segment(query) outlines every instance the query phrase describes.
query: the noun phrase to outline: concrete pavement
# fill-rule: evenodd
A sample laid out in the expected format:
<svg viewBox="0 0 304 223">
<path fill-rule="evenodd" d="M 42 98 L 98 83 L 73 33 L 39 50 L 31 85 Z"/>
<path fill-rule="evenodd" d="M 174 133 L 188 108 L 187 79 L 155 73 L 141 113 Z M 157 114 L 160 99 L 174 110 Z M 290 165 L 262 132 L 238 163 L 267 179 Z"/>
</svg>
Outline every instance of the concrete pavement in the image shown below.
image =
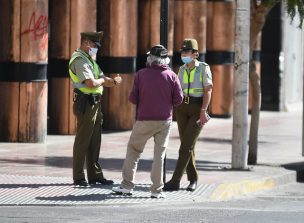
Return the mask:
<svg viewBox="0 0 304 223">
<path fill-rule="evenodd" d="M 151 160 L 153 153 L 153 140 L 149 141 L 141 158 L 136 178 L 135 194 L 131 197 L 112 195 L 111 187 L 99 186 L 87 188 L 73 188 L 71 175 L 73 136 L 56 136 L 48 135 L 46 144 L 14 143 L 0 143 L 0 205 L 70 205 L 121 204 L 159 202 L 181 202 L 225 200 L 271 188 L 296 181 L 298 171 L 304 169 L 304 159 L 301 154 L 302 111 L 293 111 L 291 112 L 261 112 L 259 139 L 258 165 L 251 167 L 249 171 L 239 171 L 231 170 L 231 151 L 232 119 L 226 119 L 212 118 L 202 131 L 196 147 L 197 167 L 199 171 L 199 187 L 194 193 L 183 190 L 176 192 L 166 192 L 167 198 L 158 200 L 150 199 L 149 189 Z M 121 179 L 121 169 L 125 154 L 130 131 L 104 133 L 101 150 L 101 162 L 106 178 L 114 179 L 115 184 L 119 184 Z M 174 169 L 178 155 L 179 141 L 176 123 L 173 123 L 167 155 L 167 180 L 169 180 Z M 182 187 L 186 187 L 188 182 L 185 174 L 182 181 Z"/>
</svg>

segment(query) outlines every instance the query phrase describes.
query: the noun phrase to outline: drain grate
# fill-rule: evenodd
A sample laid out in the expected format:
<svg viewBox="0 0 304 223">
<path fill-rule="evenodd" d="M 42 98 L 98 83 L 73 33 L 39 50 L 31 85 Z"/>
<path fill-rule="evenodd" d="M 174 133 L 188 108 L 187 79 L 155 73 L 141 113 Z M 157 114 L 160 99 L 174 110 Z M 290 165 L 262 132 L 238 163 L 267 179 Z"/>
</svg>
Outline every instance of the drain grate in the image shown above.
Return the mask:
<svg viewBox="0 0 304 223">
<path fill-rule="evenodd" d="M 137 184 L 135 188 L 132 196 L 118 195 L 113 194 L 111 190 L 112 186 L 92 186 L 84 188 L 78 187 L 74 187 L 71 183 L 71 179 L 66 177 L 29 176 L 11 175 L 0 175 L 0 205 L 4 206 L 7 205 L 85 205 L 108 204 L 146 203 L 157 202 L 178 202 L 187 201 L 206 200 L 211 192 L 213 191 L 216 185 L 208 184 L 199 185 L 195 192 L 190 192 L 183 190 L 166 193 L 166 199 L 151 199 L 149 190 L 150 186 L 150 183 Z M 118 184 L 121 181 L 115 180 L 114 182 Z M 188 186 L 182 184 L 182 188 Z"/>
</svg>

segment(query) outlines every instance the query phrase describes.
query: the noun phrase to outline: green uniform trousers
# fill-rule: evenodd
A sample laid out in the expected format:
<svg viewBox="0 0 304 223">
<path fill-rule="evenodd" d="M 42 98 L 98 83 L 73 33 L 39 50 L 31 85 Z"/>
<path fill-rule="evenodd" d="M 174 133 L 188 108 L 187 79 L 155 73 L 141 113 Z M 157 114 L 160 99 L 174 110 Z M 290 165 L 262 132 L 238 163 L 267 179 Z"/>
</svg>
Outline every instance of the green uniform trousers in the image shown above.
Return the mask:
<svg viewBox="0 0 304 223">
<path fill-rule="evenodd" d="M 179 150 L 179 156 L 177 162 L 176 167 L 171 180 L 179 183 L 185 171 L 187 172 L 187 177 L 189 181 L 194 181 L 198 180 L 198 174 L 196 169 L 195 154 L 195 145 L 198 137 L 202 128 L 197 125 L 196 122 L 200 117 L 201 104 L 185 104 L 184 101 L 181 105 L 176 108 L 176 116 L 181 144 Z"/>
<path fill-rule="evenodd" d="M 100 150 L 101 142 L 102 123 L 103 119 L 100 106 L 101 106 L 99 101 L 97 104 L 91 105 L 87 99 L 81 96 L 74 104 L 73 110 L 77 118 L 77 130 L 74 143 L 73 150 L 73 181 L 78 180 L 85 179 L 84 170 L 84 163 L 86 160 L 87 176 L 88 180 L 95 180 L 104 178 L 100 164 L 98 162 Z M 82 112 L 77 111 L 77 107 L 81 102 L 83 106 Z"/>
</svg>

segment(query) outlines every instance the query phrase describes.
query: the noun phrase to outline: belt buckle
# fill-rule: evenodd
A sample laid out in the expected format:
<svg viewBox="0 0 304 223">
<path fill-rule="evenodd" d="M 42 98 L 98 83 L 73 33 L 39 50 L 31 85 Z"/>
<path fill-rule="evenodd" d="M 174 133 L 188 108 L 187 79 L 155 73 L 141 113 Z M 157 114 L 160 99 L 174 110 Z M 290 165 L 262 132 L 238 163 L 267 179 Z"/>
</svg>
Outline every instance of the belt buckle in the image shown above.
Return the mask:
<svg viewBox="0 0 304 223">
<path fill-rule="evenodd" d="M 184 104 L 189 104 L 190 100 L 190 97 L 189 96 L 185 96 L 184 102 L 186 103 Z"/>
</svg>

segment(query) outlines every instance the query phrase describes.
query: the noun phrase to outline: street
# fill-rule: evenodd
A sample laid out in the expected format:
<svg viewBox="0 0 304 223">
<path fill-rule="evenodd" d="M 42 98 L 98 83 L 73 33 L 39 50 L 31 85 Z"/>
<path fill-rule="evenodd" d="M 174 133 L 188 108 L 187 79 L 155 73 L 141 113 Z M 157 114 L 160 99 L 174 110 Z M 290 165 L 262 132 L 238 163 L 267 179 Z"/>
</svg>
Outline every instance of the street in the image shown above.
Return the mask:
<svg viewBox="0 0 304 223">
<path fill-rule="evenodd" d="M 18 1 L 2 0 L 0 6 L 0 223 L 150 223 L 154 222 L 191 223 L 304 223 L 304 24 L 304 1 L 246 0 L 238 1 L 226 0 L 116 0 L 58 0 Z M 160 192 L 164 184 L 171 181 L 179 190 L 164 193 L 167 198 L 155 199 L 155 191 Z M 132 195 L 113 193 L 113 187 L 134 188 Z M 125 168 L 132 157 L 140 159 L 138 165 L 130 165 L 135 177 L 130 181 L 131 172 Z M 144 144 L 143 154 L 139 144 L 148 136 L 154 135 Z M 189 182 L 198 186 L 189 189 Z M 137 129 L 139 123 L 143 123 L 143 128 Z"/>
<path fill-rule="evenodd" d="M 149 142 L 141 159 L 136 179 L 137 184 L 132 197 L 116 196 L 111 194 L 111 187 L 91 187 L 87 189 L 75 188 L 71 185 L 71 148 L 74 136 L 48 136 L 47 143 L 41 144 L 1 143 L 0 148 L 1 157 L 0 164 L 0 223 L 36 223 L 56 222 L 72 223 L 83 222 L 87 223 L 102 222 L 141 222 L 201 222 L 205 223 L 258 222 L 272 223 L 277 222 L 303 222 L 304 214 L 304 183 L 295 184 L 297 178 L 303 181 L 303 159 L 301 151 L 301 112 L 278 113 L 272 112 L 262 112 L 261 118 L 259 152 L 259 163 L 250 171 L 235 171 L 224 168 L 230 165 L 231 157 L 231 119 L 214 119 L 206 128 L 197 144 L 197 167 L 200 173 L 199 188 L 193 193 L 182 190 L 177 192 L 167 193 L 167 198 L 163 200 L 152 200 L 149 193 L 151 160 L 153 149 L 153 143 Z M 121 167 L 125 154 L 124 149 L 130 133 L 126 132 L 107 133 L 104 138 L 102 148 L 102 161 L 106 176 L 115 181 L 115 186 L 119 184 L 121 179 Z M 172 128 L 170 144 L 168 150 L 167 168 L 168 180 L 172 174 L 178 154 L 179 141 L 176 123 Z M 184 177 L 183 188 L 187 186 L 186 176 Z M 287 185 L 283 187 L 278 185 Z"/>
<path fill-rule="evenodd" d="M 295 183 L 279 187 L 257 194 L 252 194 L 249 196 L 238 199 L 225 202 L 204 202 L 182 203 L 164 203 L 121 205 L 85 206 L 67 206 L 63 207 L 49 206 L 26 206 L 22 207 L 14 206 L 10 207 L 2 206 L 0 210 L 0 223 L 23 223 L 27 222 L 32 223 L 59 222 L 85 222 L 89 223 L 98 222 L 130 222 L 134 223 L 138 222 L 142 223 L 147 222 L 184 222 L 217 223 L 226 222 L 224 223 L 240 222 L 253 223 L 257 222 L 262 223 L 278 223 L 293 222 L 291 223 L 303 222 L 304 214 L 304 183 Z"/>
</svg>

